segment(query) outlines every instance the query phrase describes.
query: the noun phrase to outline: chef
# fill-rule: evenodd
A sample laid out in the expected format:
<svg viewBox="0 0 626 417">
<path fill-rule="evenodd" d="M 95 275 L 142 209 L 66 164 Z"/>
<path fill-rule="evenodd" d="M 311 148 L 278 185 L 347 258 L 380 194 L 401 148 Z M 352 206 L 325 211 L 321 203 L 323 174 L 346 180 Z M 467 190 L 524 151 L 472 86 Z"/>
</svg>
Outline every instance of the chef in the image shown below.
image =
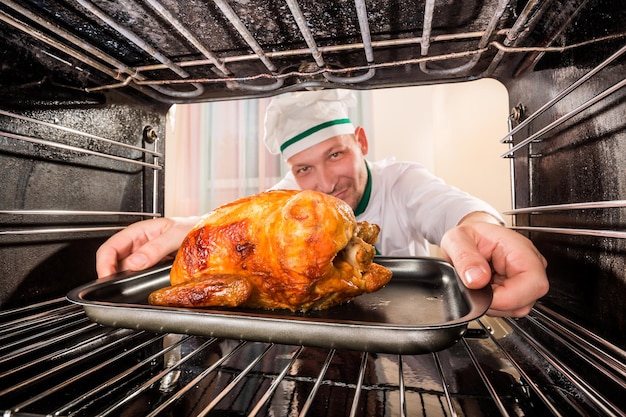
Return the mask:
<svg viewBox="0 0 626 417">
<path fill-rule="evenodd" d="M 332 195 L 346 201 L 353 209 L 358 220 L 377 224 L 382 228 L 376 245 L 378 252 L 386 256 L 428 256 L 428 242 L 439 245 L 446 231 L 453 228 L 466 216 L 472 213 L 480 213 L 488 221 L 503 224 L 499 213 L 488 204 L 446 184 L 418 163 L 396 161 L 392 158 L 372 163 L 364 159 L 369 150 L 365 129 L 353 126 L 348 116 L 350 107 L 356 104 L 356 98 L 350 90 L 324 90 L 309 92 L 299 92 L 282 95 L 272 101 L 267 110 L 265 122 L 265 143 L 272 154 L 281 153 L 291 171 L 272 189 L 310 189 Z"/>
<path fill-rule="evenodd" d="M 265 124 L 265 142 L 270 152 L 283 155 L 290 172 L 272 189 L 311 189 L 332 195 L 345 201 L 352 207 L 358 220 L 379 224 L 381 231 L 376 247 L 378 253 L 387 256 L 428 256 L 428 243 L 439 245 L 445 258 L 453 264 L 466 286 L 476 289 L 491 284 L 495 293 L 488 314 L 521 317 L 528 313 L 537 299 L 545 295 L 548 289 L 548 281 L 545 273 L 546 261 L 530 241 L 520 234 L 505 227 L 499 213 L 488 204 L 444 182 L 433 175 L 420 164 L 389 159 L 373 162 L 366 160 L 368 142 L 364 128 L 353 125 L 349 118 L 349 109 L 356 101 L 350 90 L 335 89 L 289 93 L 274 98 L 267 109 Z M 101 246 L 96 255 L 96 265 L 99 278 L 121 270 L 139 270 L 149 267 L 176 250 L 199 217 L 154 219 L 136 223 L 113 236 Z"/>
</svg>

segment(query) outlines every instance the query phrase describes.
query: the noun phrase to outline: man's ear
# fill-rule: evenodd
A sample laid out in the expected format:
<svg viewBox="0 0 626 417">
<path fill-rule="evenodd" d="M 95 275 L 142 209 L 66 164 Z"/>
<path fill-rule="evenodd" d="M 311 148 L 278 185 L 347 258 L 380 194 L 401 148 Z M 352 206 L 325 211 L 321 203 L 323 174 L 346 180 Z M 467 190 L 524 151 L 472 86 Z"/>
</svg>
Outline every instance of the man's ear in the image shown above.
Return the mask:
<svg viewBox="0 0 626 417">
<path fill-rule="evenodd" d="M 360 126 L 358 126 L 355 130 L 355 136 L 363 155 L 367 155 L 369 147 L 369 145 L 367 137 L 364 129 Z"/>
</svg>

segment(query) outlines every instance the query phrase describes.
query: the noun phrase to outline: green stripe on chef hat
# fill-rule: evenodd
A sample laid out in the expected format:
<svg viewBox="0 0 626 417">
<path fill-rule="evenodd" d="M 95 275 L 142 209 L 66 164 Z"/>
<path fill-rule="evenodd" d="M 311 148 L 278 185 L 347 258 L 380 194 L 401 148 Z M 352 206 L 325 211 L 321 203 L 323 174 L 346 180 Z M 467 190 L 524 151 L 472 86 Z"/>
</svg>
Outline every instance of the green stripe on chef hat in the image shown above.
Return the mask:
<svg viewBox="0 0 626 417">
<path fill-rule="evenodd" d="M 302 140 L 319 132 L 329 128 L 336 125 L 345 124 L 351 124 L 351 120 L 347 118 L 343 118 L 322 123 L 307 130 L 288 140 L 279 147 L 282 153 L 285 149 L 294 144 Z M 355 133 L 353 128 L 351 133 Z"/>
</svg>

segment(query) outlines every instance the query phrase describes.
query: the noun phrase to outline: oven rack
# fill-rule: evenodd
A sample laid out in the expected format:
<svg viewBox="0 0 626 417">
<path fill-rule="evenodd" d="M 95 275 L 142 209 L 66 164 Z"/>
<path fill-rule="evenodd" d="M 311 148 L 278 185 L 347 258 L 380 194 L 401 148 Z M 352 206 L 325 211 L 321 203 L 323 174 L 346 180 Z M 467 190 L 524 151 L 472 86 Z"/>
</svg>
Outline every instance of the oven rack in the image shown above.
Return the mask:
<svg viewBox="0 0 626 417">
<path fill-rule="evenodd" d="M 533 60 L 547 52 L 560 52 L 594 43 L 623 38 L 624 32 L 565 46 L 551 46 L 569 22 L 566 18 L 554 20 L 554 35 L 536 45 L 525 45 L 531 28 L 537 24 L 538 16 L 549 11 L 550 2 L 530 2 L 515 17 L 508 0 L 501 0 L 491 9 L 482 11 L 481 28 L 469 31 L 458 30 L 443 34 L 434 29 L 446 25 L 437 19 L 447 13 L 436 13 L 437 3 L 433 0 L 425 0 L 423 9 L 415 13 L 422 17 L 420 36 L 402 33 L 371 34 L 371 27 L 376 21 L 376 10 L 367 10 L 365 0 L 355 0 L 350 12 L 355 14 L 353 43 L 342 43 L 319 39 L 311 29 L 303 1 L 287 0 L 283 16 L 275 16 L 275 24 L 293 21 L 298 30 L 290 38 L 294 48 L 263 44 L 226 0 L 218 0 L 205 6 L 215 10 L 229 27 L 224 29 L 232 32 L 246 47 L 217 52 L 184 21 L 167 8 L 167 2 L 155 0 L 137 1 L 135 7 L 160 18 L 159 29 L 162 33 L 176 33 L 193 52 L 177 55 L 200 56 L 200 60 L 166 55 L 147 35 L 136 32 L 90 0 L 77 0 L 76 13 L 83 13 L 90 19 L 105 25 L 121 39 L 142 51 L 145 63 L 125 61 L 115 52 L 89 42 L 55 21 L 48 20 L 13 0 L 3 0 L 3 4 L 12 12 L 0 10 L 0 19 L 25 34 L 51 47 L 62 62 L 68 56 L 90 69 L 105 75 L 111 82 L 85 87 L 85 91 L 92 92 L 130 87 L 156 100 L 169 103 L 207 99 L 208 89 L 222 89 L 222 93 L 237 91 L 240 96 L 274 93 L 304 86 L 367 86 L 381 70 L 415 67 L 424 79 L 415 78 L 414 83 L 446 79 L 473 79 L 493 76 L 508 54 L 531 53 L 527 60 Z M 353 64 L 335 65 L 329 56 L 340 53 L 358 55 Z M 238 70 L 237 64 L 248 62 L 255 65 L 255 72 Z M 388 50 L 400 50 L 414 47 L 409 54 L 387 54 Z M 441 53 L 435 46 L 446 43 L 452 52 Z M 286 65 L 279 63 L 287 59 L 297 60 L 298 65 Z M 76 71 L 85 71 L 77 65 L 67 62 Z M 447 67 L 433 67 L 446 61 Z M 307 47 L 294 47 L 303 42 Z M 154 76 L 161 71 L 168 75 Z M 532 61 L 521 66 L 532 66 Z"/>
<path fill-rule="evenodd" d="M 513 144 L 512 137 L 561 100 L 566 97 L 573 91 L 584 84 L 611 64 L 618 60 L 626 51 L 626 44 L 620 49 L 589 71 L 538 109 L 523 119 L 503 137 L 502 137 L 499 142 Z M 513 157 L 515 152 L 520 149 L 529 145 L 545 134 L 564 123 L 588 108 L 604 99 L 622 88 L 626 85 L 626 80 L 622 80 L 613 85 L 590 99 L 584 102 L 566 114 L 560 117 L 510 148 L 507 152 L 503 153 L 500 157 Z M 508 119 L 518 119 L 520 115 L 513 112 Z"/>
<path fill-rule="evenodd" d="M 6 124 L 4 129 L 0 130 L 0 138 L 5 138 L 16 143 L 33 144 L 51 151 L 57 150 L 85 156 L 91 156 L 149 170 L 153 172 L 152 207 L 158 207 L 157 202 L 159 197 L 158 172 L 163 170 L 163 154 L 159 151 L 158 134 L 149 126 L 144 127 L 144 143 L 153 145 L 153 149 L 131 145 L 119 140 L 110 139 L 66 126 L 17 113 L 0 109 L 0 116 L 5 117 L 11 122 Z M 0 215 L 7 219 L 47 219 L 51 224 L 62 218 L 72 221 L 82 218 L 115 220 L 122 217 L 135 218 L 155 218 L 163 216 L 158 212 L 98 210 L 48 209 L 11 209 L 7 207 L 0 209 Z M 126 226 L 107 226 L 37 227 L 21 228 L 13 226 L 8 221 L 4 230 L 0 230 L 0 236 L 33 236 L 55 234 L 75 234 L 119 231 Z M 48 130 L 46 134 L 53 138 L 49 139 L 31 134 L 20 134 L 17 129 L 25 128 L 17 123 L 23 123 L 29 132 L 38 126 Z M 83 146 L 71 145 L 63 142 L 66 134 L 73 138 L 80 138 Z M 110 146 L 111 150 L 107 152 L 93 149 L 99 146 Z M 113 153 L 117 149 L 126 152 L 128 156 Z M 11 150 L 10 142 L 5 142 L 6 150 Z M 48 157 L 51 161 L 55 159 L 53 155 Z M 10 131 L 12 125 L 17 131 Z"/>
<path fill-rule="evenodd" d="M 626 232 L 621 231 L 617 231 L 590 229 L 570 228 L 554 227 L 532 226 L 511 226 L 512 229 L 516 230 L 534 232 L 539 232 L 560 234 L 580 236 L 604 237 L 609 238 L 626 239 Z"/>
<path fill-rule="evenodd" d="M 157 145 L 158 137 L 153 136 L 154 149 L 148 149 L 128 144 L 118 140 L 109 139 L 57 124 L 26 116 L 0 109 L 0 115 L 5 116 L 11 119 L 24 121 L 30 124 L 44 126 L 60 132 L 59 135 L 67 133 L 79 136 L 87 140 L 90 140 L 137 152 L 143 155 L 151 156 L 155 159 L 153 163 L 144 162 L 130 157 L 124 157 L 108 153 L 100 152 L 92 150 L 87 147 L 79 147 L 66 144 L 53 140 L 48 140 L 31 136 L 0 130 L 0 136 L 26 142 L 39 144 L 47 147 L 56 148 L 123 162 L 129 164 L 149 168 L 153 170 L 162 170 L 163 168 L 158 162 L 164 155 L 157 151 Z M 151 135 L 156 135 L 156 132 L 152 132 Z M 149 131 L 149 126 L 145 129 Z"/>
<path fill-rule="evenodd" d="M 507 157 L 512 155 L 516 151 L 535 141 L 540 137 L 574 117 L 598 102 L 600 102 L 612 94 L 618 91 L 626 85 L 626 80 L 622 80 L 613 85 L 592 98 L 586 101 L 573 110 L 547 125 L 524 140 L 513 146 L 506 152 L 501 155 L 501 157 Z M 528 157 L 540 157 L 541 155 L 532 154 Z M 510 133 L 504 138 L 508 138 L 511 134 Z M 624 51 L 626 51 L 626 47 L 623 47 Z"/>
<path fill-rule="evenodd" d="M 497 319 L 486 317 L 475 323 L 459 343 L 445 351 L 421 355 L 396 355 L 321 349 L 231 340 L 207 339 L 183 335 L 155 334 L 127 329 L 106 328 L 89 321 L 80 307 L 68 304 L 63 298 L 54 300 L 0 313 L 0 407 L 6 416 L 81 415 L 118 415 L 122 411 L 150 416 L 177 415 L 205 416 L 230 410 L 238 415 L 265 416 L 296 409 L 299 415 L 319 415 L 320 407 L 337 407 L 339 400 L 346 411 L 333 415 L 368 416 L 407 416 L 433 409 L 439 416 L 458 416 L 476 407 L 489 415 L 545 415 L 564 416 L 598 414 L 624 417 L 623 391 L 625 387 L 626 355 L 622 350 L 571 324 L 547 307 L 539 306 L 525 319 Z M 607 382 L 595 390 L 564 357 L 561 347 L 598 371 Z"/>
<path fill-rule="evenodd" d="M 219 58 L 196 38 L 183 23 L 175 19 L 171 13 L 155 0 L 148 0 L 147 3 L 164 17 L 172 26 L 204 55 L 206 60 L 187 62 L 176 62 L 160 53 L 146 41 L 119 24 L 95 5 L 87 0 L 79 0 L 80 4 L 130 41 L 138 45 L 162 63 L 158 65 L 140 66 L 132 67 L 124 64 L 100 51 L 67 31 L 60 31 L 61 35 L 79 49 L 66 51 L 82 62 L 106 73 L 112 78 L 120 79 L 122 74 L 126 77 L 123 82 L 91 88 L 91 91 L 119 88 L 129 85 L 134 87 L 146 85 L 167 96 L 192 97 L 199 96 L 203 91 L 202 83 L 234 83 L 238 87 L 243 89 L 272 91 L 282 87 L 284 77 L 322 75 L 331 80 L 340 78 L 335 73 L 348 73 L 355 70 L 365 69 L 369 77 L 375 69 L 371 67 L 374 47 L 388 47 L 394 43 L 385 42 L 379 45 L 372 44 L 370 39 L 366 13 L 365 2 L 361 0 L 356 1 L 363 44 L 349 45 L 340 45 L 330 48 L 318 46 L 306 24 L 306 20 L 297 2 L 292 0 L 287 2 L 300 31 L 310 48 L 306 50 L 293 50 L 276 53 L 266 52 L 254 38 L 227 2 L 219 0 L 216 4 L 236 31 L 246 42 L 255 54 Z M 368 66 L 363 68 L 327 69 L 321 53 L 337 50 L 362 49 L 367 57 Z M 320 69 L 316 71 L 294 72 L 287 74 L 277 74 L 277 67 L 270 61 L 274 56 L 294 56 L 309 55 Z M 260 60 L 269 72 L 245 77 L 235 77 L 226 65 L 234 60 Z M 47 36 L 25 23 L 11 16 L 0 12 L 6 22 L 59 50 L 64 50 L 65 45 Z M 182 68 L 194 65 L 209 65 L 218 70 L 219 78 L 204 78 L 196 80 L 188 80 L 189 74 Z M 38 23 L 50 31 L 59 30 L 53 23 L 44 20 L 12 1 L 5 1 L 13 10 Z M 178 80 L 147 80 L 142 72 L 166 68 L 180 77 Z M 422 52 L 427 52 L 430 42 L 435 42 L 440 39 L 430 37 L 426 29 L 423 37 L 412 41 L 422 45 Z M 195 90 L 187 92 L 165 89 L 163 84 L 191 84 Z M 432 24 L 434 0 L 429 0 L 425 7 L 426 12 L 424 20 L 428 28 Z M 96 62 L 81 50 L 95 54 L 114 68 L 106 68 Z M 255 79 L 271 79 L 273 84 L 263 86 L 249 85 L 245 83 Z M 363 77 L 350 78 L 342 76 L 341 81 L 349 83 L 363 81 Z M 474 33 L 457 35 L 452 38 L 476 37 Z M 489 39 L 493 33 L 486 33 L 481 34 L 481 39 Z M 462 56 L 467 56 L 484 52 L 479 50 Z M 403 61 L 395 65 L 406 65 Z M 442 59 L 433 56 L 433 60 Z"/>
<path fill-rule="evenodd" d="M 526 157 L 530 159 L 542 157 L 541 153 L 535 153 L 529 148 L 534 144 L 542 142 L 542 137 L 551 131 L 563 125 L 570 120 L 596 104 L 601 102 L 611 95 L 621 90 L 626 84 L 626 79 L 621 80 L 583 102 L 571 110 L 545 125 L 514 145 L 513 136 L 530 127 L 532 122 L 551 109 L 563 99 L 571 95 L 573 91 L 589 82 L 595 76 L 622 57 L 626 51 L 626 44 L 611 55 L 579 78 L 540 107 L 527 116 L 522 114 L 525 110 L 525 106 L 521 103 L 511 111 L 508 120 L 509 130 L 507 134 L 500 139 L 500 143 L 509 144 L 509 149 L 499 156 L 511 159 L 511 185 L 513 206 L 516 207 L 514 159 L 517 151 L 528 148 Z M 556 204 L 517 208 L 503 212 L 503 214 L 516 216 L 525 214 L 536 215 L 547 213 L 569 212 L 573 210 L 604 209 L 622 209 L 626 207 L 626 200 L 610 200 Z M 514 224 L 510 228 L 521 231 L 549 233 L 566 235 L 600 237 L 607 238 L 626 239 L 626 232 L 619 230 L 533 226 L 521 226 Z M 518 123 L 513 127 L 514 122 Z"/>
<path fill-rule="evenodd" d="M 610 201 L 602 201 L 578 203 L 568 203 L 515 209 L 502 212 L 507 215 L 536 214 L 555 212 L 568 212 L 572 210 L 603 209 L 621 209 L 626 208 L 626 200 L 612 200 Z M 609 238 L 626 239 L 626 232 L 617 230 L 584 229 L 576 228 L 543 227 L 541 226 L 518 226 L 514 225 L 510 228 L 517 230 L 525 231 L 563 234 L 581 236 L 604 237 Z"/>
</svg>

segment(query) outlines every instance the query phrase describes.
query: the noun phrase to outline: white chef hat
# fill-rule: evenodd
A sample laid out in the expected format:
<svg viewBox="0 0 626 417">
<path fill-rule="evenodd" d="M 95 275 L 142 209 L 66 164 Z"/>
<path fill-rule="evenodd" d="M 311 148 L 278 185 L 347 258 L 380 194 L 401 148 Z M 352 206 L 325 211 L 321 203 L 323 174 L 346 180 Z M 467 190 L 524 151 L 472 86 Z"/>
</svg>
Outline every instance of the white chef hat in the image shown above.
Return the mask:
<svg viewBox="0 0 626 417">
<path fill-rule="evenodd" d="M 304 91 L 284 94 L 273 99 L 268 106 L 265 118 L 265 143 L 269 151 L 273 154 L 282 153 L 285 159 L 334 136 L 354 133 L 355 129 L 349 118 L 349 110 L 356 102 L 356 98 L 351 90 L 329 89 L 331 90 Z"/>
</svg>

